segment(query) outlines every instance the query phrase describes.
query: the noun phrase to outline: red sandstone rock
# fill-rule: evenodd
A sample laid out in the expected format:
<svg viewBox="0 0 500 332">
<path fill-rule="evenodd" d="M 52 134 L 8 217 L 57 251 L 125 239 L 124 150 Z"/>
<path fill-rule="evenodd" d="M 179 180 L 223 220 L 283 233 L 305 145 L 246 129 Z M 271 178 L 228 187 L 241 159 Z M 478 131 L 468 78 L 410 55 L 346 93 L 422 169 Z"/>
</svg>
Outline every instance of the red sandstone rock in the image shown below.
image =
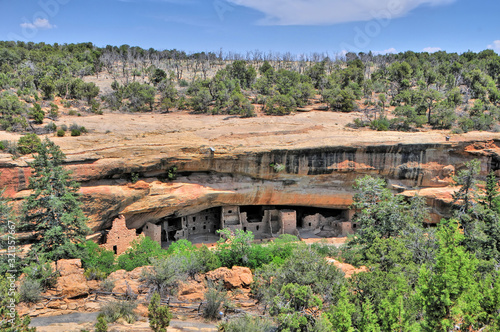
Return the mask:
<svg viewBox="0 0 500 332">
<path fill-rule="evenodd" d="M 82 263 L 80 259 L 63 259 L 56 262 L 56 268 L 59 272 L 61 276 L 66 276 L 74 274 L 83 274 L 84 271 L 82 267 Z"/>
<path fill-rule="evenodd" d="M 334 264 L 337 267 L 345 274 L 345 278 L 350 278 L 353 274 L 363 272 L 368 272 L 368 268 L 364 266 L 359 267 L 361 268 L 356 268 L 352 265 L 346 263 L 342 263 L 332 258 L 327 258 L 327 261 Z"/>
<path fill-rule="evenodd" d="M 126 276 L 128 272 L 126 270 L 122 269 L 111 273 L 110 275 L 109 273 L 108 279 L 113 280 L 117 280 L 124 279 Z"/>
<path fill-rule="evenodd" d="M 73 298 L 88 295 L 90 290 L 86 279 L 83 274 L 84 271 L 80 259 L 70 259 L 68 260 L 60 260 L 56 262 L 56 267 L 60 274 L 60 276 L 57 280 L 56 293 L 64 297 L 69 298 Z"/>
<path fill-rule="evenodd" d="M 122 293 L 126 293 L 130 289 L 133 293 L 137 294 L 141 294 L 141 288 L 142 282 L 139 280 L 144 271 L 151 268 L 151 266 L 145 266 L 136 268 L 132 271 L 128 272 L 125 270 L 119 270 L 112 273 L 107 278 L 115 281 L 115 285 L 112 292 Z"/>
<path fill-rule="evenodd" d="M 252 283 L 253 279 L 252 273 L 250 269 L 244 267 L 240 267 L 234 266 L 231 270 L 227 268 L 223 267 L 207 273 L 206 278 L 213 281 L 223 281 L 226 289 L 230 289 L 244 287 L 248 287 Z"/>
<path fill-rule="evenodd" d="M 128 184 L 128 187 L 133 189 L 140 190 L 147 190 L 151 187 L 150 186 L 147 182 L 141 180 L 134 183 Z"/>
<path fill-rule="evenodd" d="M 64 276 L 58 278 L 56 289 L 59 294 L 64 297 L 69 298 L 69 299 L 88 295 L 90 290 L 89 286 L 88 286 L 86 278 L 81 274 L 72 274 Z"/>
<path fill-rule="evenodd" d="M 206 291 L 206 288 L 203 283 L 201 283 L 194 281 L 190 280 L 179 284 L 178 289 L 178 300 L 183 301 L 201 301 L 204 299 L 204 295 Z"/>
<path fill-rule="evenodd" d="M 148 309 L 148 305 L 146 304 L 139 304 L 135 310 L 133 311 L 140 317 L 148 317 L 149 310 Z"/>
<path fill-rule="evenodd" d="M 134 293 L 135 294 L 139 294 L 139 288 L 141 284 L 141 283 L 137 281 L 124 279 L 120 279 L 115 281 L 115 287 L 113 288 L 113 292 L 118 293 L 126 293 L 130 291 Z"/>
</svg>

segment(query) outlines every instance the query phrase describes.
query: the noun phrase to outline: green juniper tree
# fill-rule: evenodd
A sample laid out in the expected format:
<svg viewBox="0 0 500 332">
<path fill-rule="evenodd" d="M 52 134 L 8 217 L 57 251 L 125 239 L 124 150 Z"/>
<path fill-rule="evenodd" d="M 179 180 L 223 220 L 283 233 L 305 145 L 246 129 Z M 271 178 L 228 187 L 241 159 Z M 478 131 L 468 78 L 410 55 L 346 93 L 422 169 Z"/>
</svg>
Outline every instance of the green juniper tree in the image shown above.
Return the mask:
<svg viewBox="0 0 500 332">
<path fill-rule="evenodd" d="M 487 178 L 485 190 L 485 195 L 484 200 L 487 206 L 490 210 L 494 209 L 496 200 L 499 195 L 498 190 L 498 186 L 496 176 L 494 171 L 492 171 L 488 174 Z"/>
<path fill-rule="evenodd" d="M 374 309 L 372 304 L 370 300 L 366 299 L 362 306 L 362 316 L 361 323 L 359 327 L 360 332 L 379 332 L 381 331 L 376 314 L 374 313 Z"/>
<path fill-rule="evenodd" d="M 480 160 L 475 159 L 466 163 L 465 164 L 465 169 L 458 171 L 457 175 L 453 178 L 457 186 L 461 186 L 460 189 L 453 194 L 453 198 L 454 208 L 456 209 L 455 216 L 460 222 L 464 230 L 464 234 L 467 236 L 473 223 L 473 215 L 475 214 L 477 198 L 477 182 L 476 178 L 480 171 Z"/>
<path fill-rule="evenodd" d="M 460 245 L 463 237 L 459 230 L 459 223 L 455 220 L 440 223 L 438 234 L 440 246 L 435 265 L 431 269 L 424 264 L 421 268 L 417 288 L 417 297 L 423 309 L 423 320 L 422 325 L 425 331 L 448 331 L 457 323 L 467 317 L 473 317 L 478 314 L 479 309 L 480 295 L 477 290 L 478 286 L 476 274 L 477 260 Z M 464 326 L 468 321 L 463 321 Z"/>
<path fill-rule="evenodd" d="M 29 182 L 29 187 L 32 191 L 31 195 L 26 199 L 23 207 L 24 217 L 22 221 L 22 229 L 35 232 L 36 240 L 32 248 L 31 255 L 38 253 L 44 254 L 50 259 L 54 260 L 73 257 L 77 254 L 77 244 L 85 240 L 85 235 L 88 231 L 86 224 L 86 218 L 82 211 L 78 192 L 79 184 L 70 178 L 70 172 L 61 167 L 66 156 L 56 144 L 46 139 L 37 150 L 37 154 L 34 161 L 30 165 L 32 169 L 32 175 Z"/>
<path fill-rule="evenodd" d="M 161 299 L 159 293 L 155 292 L 148 307 L 148 313 L 149 323 L 152 330 L 156 332 L 166 332 L 168 326 L 169 326 L 172 315 L 169 310 L 168 306 L 161 306 Z"/>
<path fill-rule="evenodd" d="M 349 302 L 348 292 L 346 287 L 342 287 L 339 300 L 336 306 L 331 307 L 329 312 L 326 313 L 335 331 L 344 332 L 354 332 L 355 330 L 352 324 L 352 316 L 355 311 L 355 305 Z"/>
</svg>

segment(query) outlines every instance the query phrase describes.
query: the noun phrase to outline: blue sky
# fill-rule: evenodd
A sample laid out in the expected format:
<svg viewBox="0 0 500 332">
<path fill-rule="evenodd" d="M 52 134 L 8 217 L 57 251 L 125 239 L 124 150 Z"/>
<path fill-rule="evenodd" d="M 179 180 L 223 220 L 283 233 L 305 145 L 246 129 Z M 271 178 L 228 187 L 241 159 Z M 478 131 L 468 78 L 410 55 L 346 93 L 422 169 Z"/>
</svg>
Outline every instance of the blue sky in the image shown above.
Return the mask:
<svg viewBox="0 0 500 332">
<path fill-rule="evenodd" d="M 365 52 L 372 51 L 381 53 L 406 51 L 443 50 L 450 52 L 480 51 L 490 47 L 500 53 L 500 23 L 497 18 L 500 11 L 500 1 L 494 0 L 259 0 L 0 0 L 0 40 L 19 40 L 52 43 L 91 42 L 98 46 L 126 44 L 145 48 L 168 49 L 177 49 L 189 52 L 220 50 L 244 53 L 248 51 L 307 53 L 319 52 L 333 55 L 344 51 Z"/>
</svg>

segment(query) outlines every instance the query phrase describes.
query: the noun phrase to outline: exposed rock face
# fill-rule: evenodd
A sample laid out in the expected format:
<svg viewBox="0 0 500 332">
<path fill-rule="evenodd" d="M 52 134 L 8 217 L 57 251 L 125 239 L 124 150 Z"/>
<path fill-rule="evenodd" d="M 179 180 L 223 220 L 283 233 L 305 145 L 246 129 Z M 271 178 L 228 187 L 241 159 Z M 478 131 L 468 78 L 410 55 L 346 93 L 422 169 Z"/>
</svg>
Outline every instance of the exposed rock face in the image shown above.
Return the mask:
<svg viewBox="0 0 500 332">
<path fill-rule="evenodd" d="M 115 285 L 112 292 L 119 293 L 126 293 L 131 292 L 135 294 L 142 293 L 140 278 L 143 272 L 144 271 L 150 268 L 150 266 L 146 266 L 142 267 L 139 267 L 129 272 L 125 270 L 119 270 L 112 273 L 107 278 L 115 281 Z"/>
<path fill-rule="evenodd" d="M 253 281 L 252 271 L 248 268 L 244 267 L 233 266 L 231 270 L 225 267 L 219 268 L 206 274 L 206 279 L 213 281 L 223 281 L 226 289 L 243 288 L 241 287 L 248 288 Z"/>
<path fill-rule="evenodd" d="M 148 222 L 154 223 L 167 216 L 185 216 L 213 207 L 232 205 L 283 205 L 346 209 L 351 205 L 353 193 L 352 186 L 355 179 L 366 174 L 385 177 L 392 188 L 400 192 L 419 189 L 419 195 L 426 195 L 432 210 L 434 222 L 446 215 L 449 202 L 436 193 L 449 186 L 453 172 L 463 167 L 464 163 L 476 157 L 481 161 L 481 175 L 485 175 L 491 170 L 500 170 L 500 155 L 499 140 L 474 142 L 450 142 L 415 144 L 384 144 L 374 145 L 363 143 L 340 146 L 315 147 L 295 149 L 249 149 L 248 153 L 241 148 L 233 151 L 229 148 L 216 149 L 214 154 L 206 154 L 206 149 L 189 147 L 166 151 L 162 145 L 149 145 L 139 148 L 127 146 L 69 154 L 67 167 L 73 171 L 75 179 L 81 182 L 85 209 L 90 218 L 90 226 L 96 230 L 110 227 L 113 219 L 119 214 L 124 214 L 128 228 L 141 228 Z M 7 186 L 10 196 L 24 197 L 29 172 L 26 162 L 22 160 L 2 160 L 0 187 Z M 167 172 L 173 165 L 177 167 L 179 175 L 175 181 L 164 180 Z M 142 180 L 132 185 L 129 180 L 132 173 L 139 173 Z M 282 171 L 276 172 L 271 164 L 285 166 Z"/>
<path fill-rule="evenodd" d="M 332 258 L 327 258 L 327 261 L 332 264 L 338 268 L 345 274 L 345 278 L 351 278 L 353 274 L 359 273 L 362 272 L 368 272 L 368 268 L 364 266 L 362 266 L 358 268 L 356 268 L 352 265 L 345 263 L 340 262 Z"/>
<path fill-rule="evenodd" d="M 250 285 L 253 281 L 253 276 L 250 268 L 234 266 L 231 269 L 224 267 L 219 268 L 213 271 L 208 272 L 204 275 L 199 275 L 194 280 L 190 280 L 180 283 L 178 290 L 178 300 L 183 301 L 202 301 L 207 290 L 206 281 L 217 283 L 221 282 L 228 291 L 237 290 L 242 294 L 242 300 L 249 300 Z"/>
<path fill-rule="evenodd" d="M 74 298 L 88 295 L 90 288 L 88 284 L 86 279 L 83 274 L 84 271 L 80 259 L 72 259 L 70 260 L 59 260 L 56 265 L 56 267 L 60 274 L 60 276 L 57 281 L 56 289 L 57 293 L 66 298 L 70 299 Z"/>
<path fill-rule="evenodd" d="M 194 280 L 189 280 L 179 284 L 178 291 L 178 299 L 181 301 L 189 301 L 187 302 L 196 301 L 203 301 L 206 290 L 206 286 L 202 283 Z"/>
</svg>

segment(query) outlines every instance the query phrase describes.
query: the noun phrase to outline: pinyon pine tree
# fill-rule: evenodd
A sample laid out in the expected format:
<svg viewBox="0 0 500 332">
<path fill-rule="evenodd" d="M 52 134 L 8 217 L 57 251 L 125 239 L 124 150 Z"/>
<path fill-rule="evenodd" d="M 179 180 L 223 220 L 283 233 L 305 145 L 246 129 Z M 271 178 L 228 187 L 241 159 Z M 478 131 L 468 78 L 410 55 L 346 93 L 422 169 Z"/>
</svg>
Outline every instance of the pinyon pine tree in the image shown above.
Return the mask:
<svg viewBox="0 0 500 332">
<path fill-rule="evenodd" d="M 65 156 L 57 145 L 46 139 L 37 150 L 37 154 L 34 160 L 30 165 L 32 169 L 32 175 L 29 181 L 29 188 L 33 191 L 26 200 L 23 208 L 24 216 L 21 229 L 35 232 L 36 240 L 32 248 L 31 255 L 38 253 L 45 255 L 49 259 L 55 260 L 63 258 L 74 258 L 77 253 L 77 243 L 83 242 L 88 231 L 86 224 L 86 218 L 82 211 L 78 192 L 79 184 L 71 179 L 69 171 L 65 170 L 62 166 Z"/>
</svg>

